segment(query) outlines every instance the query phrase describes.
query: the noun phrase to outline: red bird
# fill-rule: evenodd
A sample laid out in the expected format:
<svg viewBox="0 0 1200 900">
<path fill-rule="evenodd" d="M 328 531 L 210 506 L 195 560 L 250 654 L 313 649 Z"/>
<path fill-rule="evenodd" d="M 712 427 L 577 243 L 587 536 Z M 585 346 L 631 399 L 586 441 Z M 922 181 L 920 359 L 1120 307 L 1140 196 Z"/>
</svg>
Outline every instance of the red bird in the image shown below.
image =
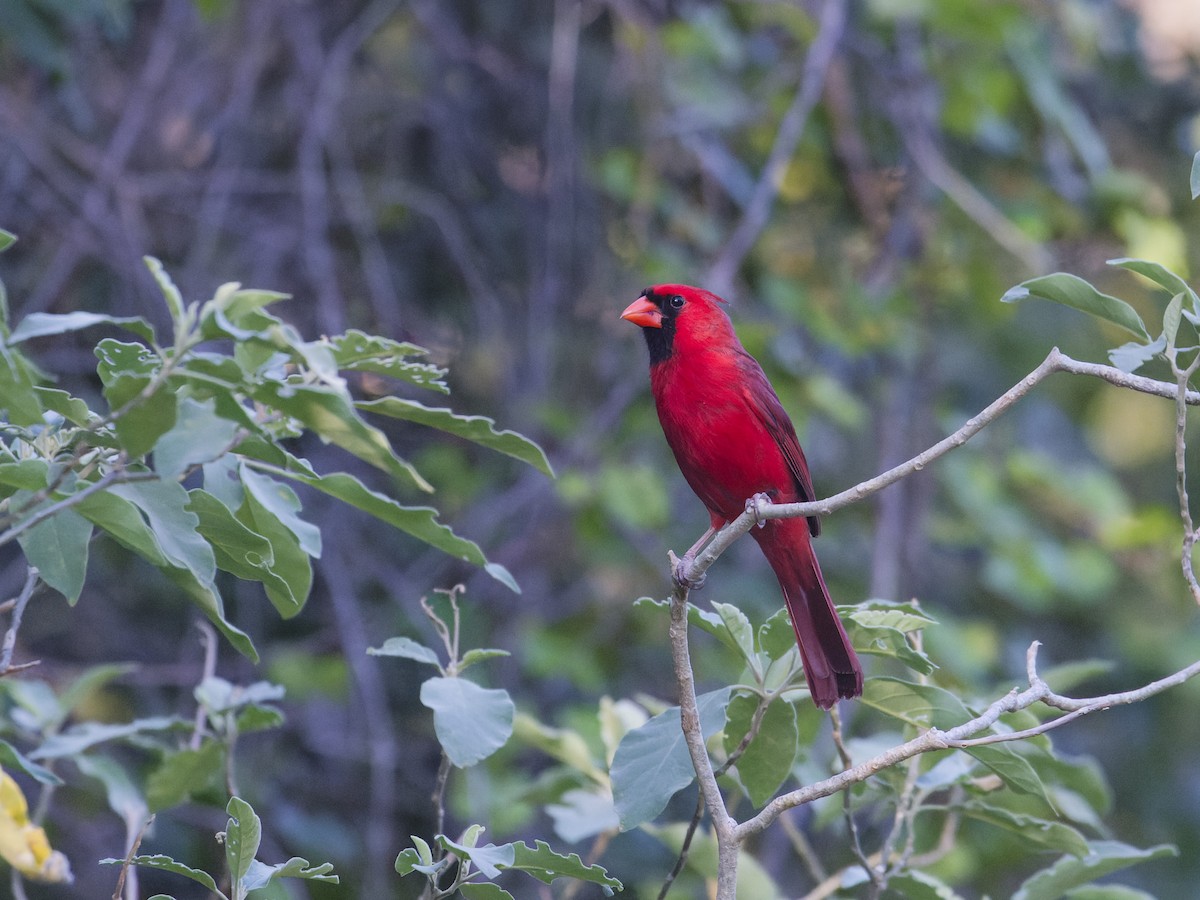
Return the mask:
<svg viewBox="0 0 1200 900">
<path fill-rule="evenodd" d="M 741 346 L 719 296 L 696 287 L 666 284 L 649 288 L 621 314 L 623 318 L 641 327 L 649 349 L 651 386 L 662 428 L 684 477 L 710 513 L 711 528 L 689 552 L 690 556 L 712 533 L 744 513 L 750 499 L 763 492 L 774 504 L 815 500 L 807 464 L 792 424 L 759 364 Z M 862 669 L 831 600 L 811 544 L 819 530 L 818 518 L 769 519 L 751 531 L 779 580 L 796 636 L 810 692 L 818 708 L 829 709 L 840 699 L 860 696 L 864 687 Z"/>
</svg>

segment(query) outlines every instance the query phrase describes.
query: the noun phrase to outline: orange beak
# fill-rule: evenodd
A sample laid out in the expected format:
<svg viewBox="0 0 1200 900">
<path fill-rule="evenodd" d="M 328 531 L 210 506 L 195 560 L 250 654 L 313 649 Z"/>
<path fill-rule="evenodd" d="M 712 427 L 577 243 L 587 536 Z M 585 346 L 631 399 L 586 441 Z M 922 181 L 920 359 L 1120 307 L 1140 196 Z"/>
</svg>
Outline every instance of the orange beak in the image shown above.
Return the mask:
<svg viewBox="0 0 1200 900">
<path fill-rule="evenodd" d="M 622 318 L 642 327 L 651 328 L 662 328 L 662 312 L 654 303 L 645 297 L 640 297 L 627 307 L 621 315 Z"/>
</svg>

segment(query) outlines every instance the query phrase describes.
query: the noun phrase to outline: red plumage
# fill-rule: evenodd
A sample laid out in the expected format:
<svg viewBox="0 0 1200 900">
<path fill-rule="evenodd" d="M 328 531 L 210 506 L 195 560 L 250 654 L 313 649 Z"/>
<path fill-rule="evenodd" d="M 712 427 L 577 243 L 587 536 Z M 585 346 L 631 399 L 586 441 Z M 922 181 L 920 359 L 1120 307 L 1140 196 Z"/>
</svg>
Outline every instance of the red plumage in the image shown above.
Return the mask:
<svg viewBox="0 0 1200 900">
<path fill-rule="evenodd" d="M 743 513 L 750 498 L 764 492 L 775 504 L 815 500 L 807 463 L 790 420 L 759 364 L 742 347 L 717 295 L 691 286 L 664 284 L 649 288 L 622 315 L 642 328 L 650 350 L 650 384 L 664 433 L 687 482 L 708 509 L 713 529 L 720 528 Z M 812 538 L 819 533 L 819 519 L 771 519 L 751 532 L 777 576 L 794 627 L 809 688 L 816 706 L 829 709 L 840 698 L 860 696 L 864 685 L 861 667 L 831 601 L 812 546 Z"/>
</svg>

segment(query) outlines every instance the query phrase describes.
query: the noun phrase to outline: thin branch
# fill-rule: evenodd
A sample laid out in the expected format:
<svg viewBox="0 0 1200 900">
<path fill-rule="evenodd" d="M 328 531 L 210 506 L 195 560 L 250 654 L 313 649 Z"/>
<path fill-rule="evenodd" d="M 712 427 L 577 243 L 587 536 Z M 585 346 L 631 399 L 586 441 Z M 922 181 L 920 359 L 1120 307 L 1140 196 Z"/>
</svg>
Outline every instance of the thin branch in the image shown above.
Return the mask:
<svg viewBox="0 0 1200 900">
<path fill-rule="evenodd" d="M 89 496 L 117 484 L 122 484 L 142 481 L 159 480 L 159 475 L 154 472 L 138 472 L 130 473 L 123 469 L 114 469 L 87 487 L 39 510 L 28 518 L 22 521 L 0 534 L 0 546 L 7 544 L 26 531 L 64 510 L 77 505 Z"/>
<path fill-rule="evenodd" d="M 1200 355 L 1196 356 L 1186 368 L 1179 367 L 1174 351 L 1169 358 L 1173 375 L 1176 379 L 1175 406 L 1176 411 L 1175 444 L 1175 458 L 1176 486 L 1181 520 L 1184 532 L 1181 550 L 1181 566 L 1184 578 L 1194 600 L 1200 605 L 1200 585 L 1193 566 L 1193 551 L 1200 538 L 1200 533 L 1195 528 L 1191 514 L 1187 486 L 1186 447 L 1187 412 L 1187 384 L 1200 365 Z"/>
<path fill-rule="evenodd" d="M 0 677 L 14 671 L 12 661 L 17 635 L 25 609 L 39 581 L 39 571 L 36 567 L 28 566 L 25 581 L 20 593 L 15 600 L 10 625 L 3 639 L 3 643 L 0 649 Z"/>
<path fill-rule="evenodd" d="M 681 716 L 681 725 L 688 751 L 700 785 L 700 792 L 709 811 L 718 844 L 718 898 L 733 898 L 736 888 L 736 875 L 738 856 L 738 843 L 735 837 L 736 821 L 731 818 L 720 791 L 707 751 L 701 729 L 689 649 L 687 615 L 688 589 L 681 585 L 676 585 L 671 598 L 669 633 L 674 667 L 678 685 Z"/>
<path fill-rule="evenodd" d="M 697 792 L 697 798 L 696 807 L 687 829 L 674 866 L 664 881 L 656 900 L 665 900 L 672 885 L 684 867 L 690 851 L 690 847 L 696 831 L 702 819 L 705 807 L 703 793 Z"/>
<path fill-rule="evenodd" d="M 216 671 L 218 648 L 218 640 L 214 627 L 206 620 L 197 620 L 196 624 L 204 650 L 204 660 L 200 683 L 214 676 Z M 193 730 L 188 746 L 192 750 L 200 750 L 206 729 L 206 724 L 208 711 L 203 704 L 198 704 L 195 712 Z"/>
<path fill-rule="evenodd" d="M 1014 689 L 988 706 L 980 715 L 949 730 L 932 728 L 913 738 L 839 774 L 777 797 L 755 816 L 734 828 L 734 840 L 739 843 L 764 830 L 785 810 L 831 795 L 868 779 L 883 770 L 925 752 L 974 746 L 973 736 L 993 727 L 1002 715 L 1026 709 L 1039 702 L 1072 713 L 1085 713 L 1138 702 L 1185 682 L 1200 673 L 1200 661 L 1163 678 L 1133 690 L 1088 698 L 1070 698 L 1054 693 L 1035 671 L 1038 643 L 1034 641 L 1026 655 L 1030 686 L 1024 690 Z M 986 743 L 1009 742 L 1044 733 L 1079 716 L 1071 715 L 1045 722 L 1033 729 L 989 735 Z"/>
<path fill-rule="evenodd" d="M 697 581 L 724 551 L 762 519 L 801 517 L 829 514 L 858 502 L 916 472 L 965 443 L 1006 412 L 1034 388 L 1053 374 L 1062 372 L 1099 378 L 1119 387 L 1174 400 L 1179 390 L 1175 384 L 1128 373 L 1111 366 L 1078 361 L 1053 348 L 1043 362 L 978 414 L 969 419 L 957 430 L 931 447 L 887 471 L 823 500 L 800 503 L 774 504 L 760 502 L 720 530 L 682 575 L 693 582 Z M 1200 392 L 1188 390 L 1183 399 L 1190 406 L 1200 405 Z"/>
<path fill-rule="evenodd" d="M 872 898 L 878 897 L 886 885 L 878 866 L 871 861 L 863 849 L 859 829 L 853 816 L 851 791 L 847 790 L 842 793 L 843 805 L 843 816 L 851 837 L 851 850 L 870 880 Z M 830 711 L 832 726 L 832 739 L 843 766 L 849 768 L 852 764 L 852 758 L 844 742 L 841 715 L 836 704 Z"/>
</svg>

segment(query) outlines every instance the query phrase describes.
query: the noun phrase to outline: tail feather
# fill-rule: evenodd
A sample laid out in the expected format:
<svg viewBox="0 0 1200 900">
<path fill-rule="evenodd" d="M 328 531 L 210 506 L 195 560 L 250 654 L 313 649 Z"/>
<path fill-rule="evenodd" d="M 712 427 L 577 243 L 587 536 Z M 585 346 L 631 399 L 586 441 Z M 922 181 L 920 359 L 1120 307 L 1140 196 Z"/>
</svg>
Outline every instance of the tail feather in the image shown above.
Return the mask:
<svg viewBox="0 0 1200 900">
<path fill-rule="evenodd" d="M 770 520 L 765 527 L 752 532 L 778 578 L 795 632 L 806 677 L 814 703 L 822 709 L 829 709 L 841 698 L 852 698 L 863 694 L 863 675 L 861 666 L 831 600 L 812 546 L 807 522 L 802 519 Z"/>
</svg>

